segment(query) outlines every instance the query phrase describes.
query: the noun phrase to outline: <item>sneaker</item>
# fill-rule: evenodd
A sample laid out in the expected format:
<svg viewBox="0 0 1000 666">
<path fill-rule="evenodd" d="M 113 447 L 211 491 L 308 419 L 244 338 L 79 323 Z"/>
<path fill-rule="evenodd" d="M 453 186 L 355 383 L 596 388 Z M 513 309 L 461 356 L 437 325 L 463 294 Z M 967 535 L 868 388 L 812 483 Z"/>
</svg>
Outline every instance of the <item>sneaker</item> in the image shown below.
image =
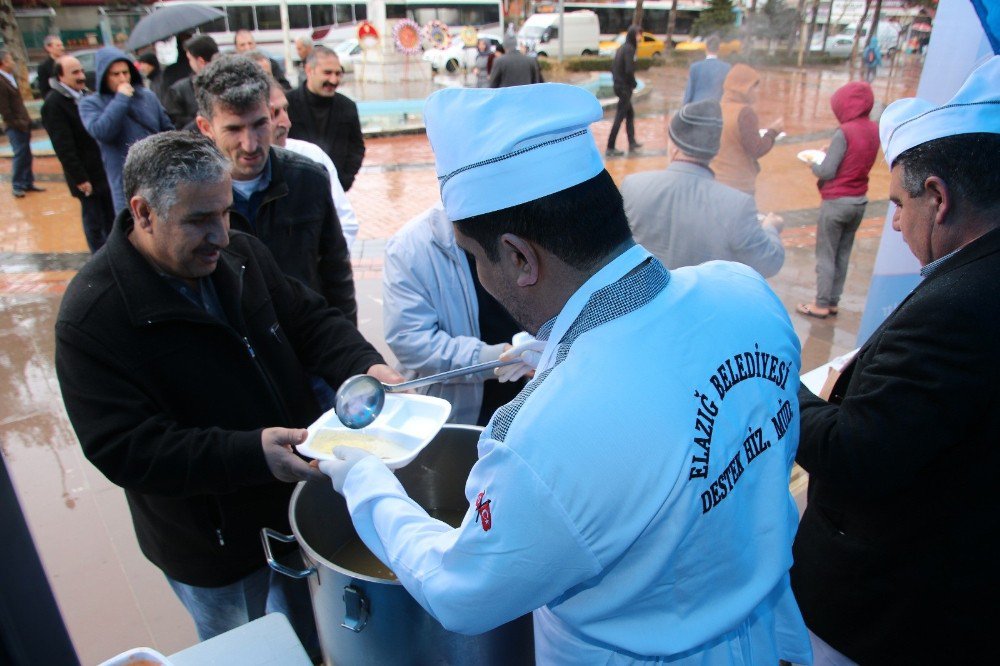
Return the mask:
<svg viewBox="0 0 1000 666">
<path fill-rule="evenodd" d="M 41 188 L 33 184 L 24 189 L 29 192 L 42 192 L 46 191 L 45 188 Z"/>
<path fill-rule="evenodd" d="M 619 157 L 625 155 L 624 151 L 613 148 L 608 148 L 604 154 L 608 157 Z"/>
<path fill-rule="evenodd" d="M 642 148 L 644 144 L 637 142 L 630 144 L 629 149 L 630 152 L 634 152 L 637 151 Z"/>
<path fill-rule="evenodd" d="M 16 198 L 21 198 L 25 197 L 25 191 L 18 189 L 14 189 L 13 192 L 13 196 Z"/>
</svg>

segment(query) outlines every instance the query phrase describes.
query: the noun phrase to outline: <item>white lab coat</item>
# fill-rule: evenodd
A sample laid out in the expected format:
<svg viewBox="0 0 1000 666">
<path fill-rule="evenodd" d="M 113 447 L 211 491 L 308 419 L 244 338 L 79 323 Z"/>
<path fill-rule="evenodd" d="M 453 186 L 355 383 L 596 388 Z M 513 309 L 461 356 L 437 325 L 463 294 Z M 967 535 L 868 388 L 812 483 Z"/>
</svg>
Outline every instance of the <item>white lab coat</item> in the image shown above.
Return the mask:
<svg viewBox="0 0 1000 666">
<path fill-rule="evenodd" d="M 325 167 L 330 178 L 331 188 L 331 194 L 340 225 L 349 251 L 359 231 L 359 224 L 355 213 L 339 181 L 337 169 L 327 154 L 318 145 L 305 141 L 290 138 L 286 140 L 285 149 L 314 161 Z"/>
<path fill-rule="evenodd" d="M 471 509 L 458 530 L 432 519 L 408 498 L 392 475 L 374 456 L 361 461 L 348 473 L 344 491 L 358 533 L 377 556 L 392 567 L 407 590 L 449 630 L 478 634 L 534 609 L 536 653 L 539 664 L 645 663 L 776 663 L 779 658 L 811 663 L 807 633 L 791 593 L 788 576 L 797 511 L 787 486 L 798 440 L 797 394 L 800 348 L 784 307 L 758 274 L 739 264 L 719 261 L 669 272 L 640 245 L 623 253 L 583 285 L 538 336 L 549 340 L 534 379 L 513 402 L 497 411 L 479 442 L 479 458 L 465 486 Z M 711 432 L 706 469 L 704 461 L 706 430 Z M 489 512 L 476 510 L 488 500 Z"/>
</svg>

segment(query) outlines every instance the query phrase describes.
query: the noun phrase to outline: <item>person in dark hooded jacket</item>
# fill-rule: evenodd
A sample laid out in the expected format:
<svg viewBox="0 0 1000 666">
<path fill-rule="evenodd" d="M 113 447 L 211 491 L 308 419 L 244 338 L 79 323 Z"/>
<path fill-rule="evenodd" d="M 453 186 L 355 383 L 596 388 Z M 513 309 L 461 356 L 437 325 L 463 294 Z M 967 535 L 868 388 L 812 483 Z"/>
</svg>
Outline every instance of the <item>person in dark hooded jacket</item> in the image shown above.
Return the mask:
<svg viewBox="0 0 1000 666">
<path fill-rule="evenodd" d="M 879 148 L 879 128 L 869 117 L 874 104 L 874 96 L 870 84 L 854 80 L 841 87 L 831 97 L 831 107 L 840 124 L 832 138 L 822 162 L 811 165 L 822 199 L 817 228 L 816 257 L 817 288 L 815 300 L 810 304 L 798 304 L 796 310 L 803 315 L 821 318 L 837 314 L 839 300 L 842 293 L 855 234 L 864 216 L 870 171 L 876 159 Z"/>
<path fill-rule="evenodd" d="M 79 104 L 80 117 L 86 130 L 98 142 L 112 195 L 116 214 L 128 207 L 122 184 L 122 170 L 129 147 L 146 136 L 175 128 L 155 94 L 144 87 L 140 73 L 129 57 L 121 49 L 106 47 L 99 50 L 95 56 L 97 93 L 83 98 Z"/>
<path fill-rule="evenodd" d="M 626 33 L 625 42 L 616 50 L 611 69 L 614 92 L 618 99 L 615 116 L 608 139 L 606 155 L 611 156 L 621 156 L 625 153 L 615 148 L 616 139 L 623 120 L 625 123 L 630 152 L 637 150 L 642 145 L 636 140 L 634 122 L 634 112 L 631 100 L 633 92 L 638 85 L 634 74 L 638 35 L 641 31 L 641 26 L 631 25 Z"/>
</svg>

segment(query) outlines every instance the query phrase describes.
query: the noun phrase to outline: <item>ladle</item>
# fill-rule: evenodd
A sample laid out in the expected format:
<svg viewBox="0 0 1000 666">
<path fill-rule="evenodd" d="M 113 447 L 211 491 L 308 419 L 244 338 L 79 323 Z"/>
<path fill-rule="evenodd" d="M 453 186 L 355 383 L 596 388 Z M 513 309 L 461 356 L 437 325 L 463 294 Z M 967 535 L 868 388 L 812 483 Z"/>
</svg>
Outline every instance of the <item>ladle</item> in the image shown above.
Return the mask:
<svg viewBox="0 0 1000 666">
<path fill-rule="evenodd" d="M 437 383 L 442 381 L 520 362 L 520 359 L 493 361 L 456 369 L 397 384 L 384 384 L 371 375 L 355 375 L 347 379 L 337 390 L 335 396 L 335 411 L 342 424 L 351 429 L 359 429 L 370 425 L 379 415 L 384 405 L 386 393 L 396 393 Z"/>
</svg>

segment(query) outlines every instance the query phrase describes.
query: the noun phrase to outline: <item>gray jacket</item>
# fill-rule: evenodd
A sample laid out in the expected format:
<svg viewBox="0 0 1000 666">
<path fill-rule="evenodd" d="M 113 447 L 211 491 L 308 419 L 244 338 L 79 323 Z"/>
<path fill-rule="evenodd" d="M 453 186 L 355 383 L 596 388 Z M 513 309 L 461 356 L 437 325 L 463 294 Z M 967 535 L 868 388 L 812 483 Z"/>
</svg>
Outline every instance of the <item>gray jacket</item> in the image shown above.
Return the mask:
<svg viewBox="0 0 1000 666">
<path fill-rule="evenodd" d="M 487 345 L 480 338 L 478 303 L 468 261 L 456 243 L 452 227 L 440 203 L 409 222 L 389 240 L 385 248 L 383 290 L 383 321 L 386 341 L 398 360 L 399 370 L 409 379 L 454 369 L 497 358 L 503 345 Z M 482 404 L 484 379 L 493 375 L 488 372 L 462 377 L 421 390 L 427 394 L 449 400 L 453 406 L 449 422 L 475 424 Z"/>
<path fill-rule="evenodd" d="M 784 261 L 784 248 L 776 230 L 761 227 L 753 197 L 715 181 L 711 169 L 692 163 L 674 161 L 663 171 L 637 173 L 626 178 L 621 189 L 628 218 L 636 241 L 653 253 L 669 268 L 697 265 L 710 260 L 729 260 L 746 264 L 765 277 L 771 277 L 779 271 Z"/>
</svg>

